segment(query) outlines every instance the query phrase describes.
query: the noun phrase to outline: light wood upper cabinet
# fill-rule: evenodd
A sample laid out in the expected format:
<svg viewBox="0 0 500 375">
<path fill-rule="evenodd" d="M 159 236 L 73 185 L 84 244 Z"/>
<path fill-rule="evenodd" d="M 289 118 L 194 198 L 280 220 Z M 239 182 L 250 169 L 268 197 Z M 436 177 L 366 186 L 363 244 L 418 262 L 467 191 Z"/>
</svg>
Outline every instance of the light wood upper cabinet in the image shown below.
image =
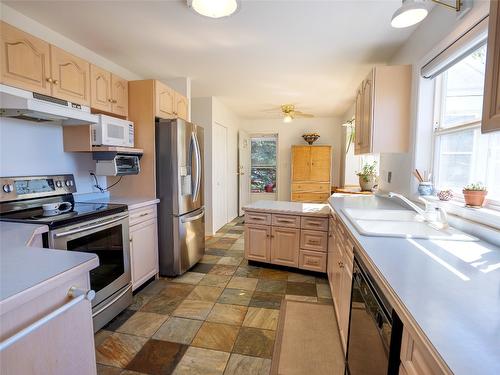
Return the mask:
<svg viewBox="0 0 500 375">
<path fill-rule="evenodd" d="M 84 105 L 90 105 L 90 66 L 89 62 L 71 54 L 57 47 L 50 45 L 51 65 L 51 77 L 53 81 L 52 92 L 52 96 L 65 100 Z"/>
<path fill-rule="evenodd" d="M 91 64 L 91 107 L 96 110 L 114 114 L 124 117 L 128 117 L 128 81 L 101 68 Z"/>
<path fill-rule="evenodd" d="M 389 153 L 398 153 L 407 152 L 409 147 L 410 111 L 411 85 L 411 65 L 401 65 L 399 66 L 380 66 L 373 69 L 361 84 L 356 97 L 355 116 L 355 154 L 378 153 L 384 152 Z"/>
<path fill-rule="evenodd" d="M 92 108 L 107 112 L 111 112 L 111 73 L 95 65 L 91 65 L 91 106 Z"/>
<path fill-rule="evenodd" d="M 310 159 L 311 151 L 309 146 L 292 146 L 292 181 L 308 181 L 310 174 Z"/>
<path fill-rule="evenodd" d="M 111 87 L 112 109 L 112 113 L 122 116 L 127 117 L 128 115 L 128 81 L 116 75 L 112 74 L 111 77 Z"/>
<path fill-rule="evenodd" d="M 279 227 L 272 227 L 271 238 L 271 263 L 276 264 L 294 267 L 298 267 L 298 262 L 300 238 L 300 229 Z"/>
<path fill-rule="evenodd" d="M 175 92 L 171 88 L 164 84 L 158 81 L 155 81 L 156 101 L 156 117 L 168 119 L 174 117 L 174 98 Z"/>
<path fill-rule="evenodd" d="M 175 92 L 174 95 L 174 104 L 175 102 L 174 109 L 174 113 L 177 117 L 185 120 L 188 121 L 188 100 L 186 97 L 179 93 Z"/>
<path fill-rule="evenodd" d="M 48 80 L 50 77 L 50 44 L 3 22 L 1 22 L 0 42 L 1 40 L 0 82 L 4 84 L 47 95 L 51 95 L 51 85 Z"/>
<path fill-rule="evenodd" d="M 320 182 L 330 182 L 331 164 L 331 146 L 317 146 L 315 147 L 311 147 L 311 153 L 310 180 Z"/>
<path fill-rule="evenodd" d="M 500 2 L 491 0 L 490 2 L 489 25 L 487 48 L 487 56 L 486 67 L 485 84 L 483 102 L 482 133 L 496 131 L 500 131 Z"/>
</svg>

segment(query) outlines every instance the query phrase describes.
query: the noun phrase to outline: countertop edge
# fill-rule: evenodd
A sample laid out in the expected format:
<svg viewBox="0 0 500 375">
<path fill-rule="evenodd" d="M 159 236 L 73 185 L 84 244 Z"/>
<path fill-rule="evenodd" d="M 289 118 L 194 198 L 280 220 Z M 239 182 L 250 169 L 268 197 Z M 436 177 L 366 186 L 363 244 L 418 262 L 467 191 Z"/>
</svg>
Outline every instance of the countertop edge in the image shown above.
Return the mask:
<svg viewBox="0 0 500 375">
<path fill-rule="evenodd" d="M 377 285 L 382 288 L 385 295 L 389 300 L 398 314 L 403 324 L 409 326 L 411 333 L 417 336 L 420 341 L 426 346 L 434 360 L 440 365 L 442 371 L 447 374 L 453 375 L 454 373 L 426 335 L 416 321 L 410 312 L 401 300 L 397 294 L 379 270 L 366 251 L 353 234 L 353 227 L 350 221 L 345 216 L 341 209 L 338 210 L 331 204 L 330 199 L 327 201 L 330 208 L 348 229 L 350 237 L 355 243 L 360 255 L 362 256 L 364 264 L 368 267 L 370 272 L 375 279 Z"/>
</svg>

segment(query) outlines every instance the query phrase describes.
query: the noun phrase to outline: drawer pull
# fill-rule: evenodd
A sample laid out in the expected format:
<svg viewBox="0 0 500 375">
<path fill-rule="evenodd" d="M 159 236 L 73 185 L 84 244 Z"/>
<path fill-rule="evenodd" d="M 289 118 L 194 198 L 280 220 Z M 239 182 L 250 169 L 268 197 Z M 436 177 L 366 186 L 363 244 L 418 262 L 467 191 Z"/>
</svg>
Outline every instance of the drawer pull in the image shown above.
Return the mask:
<svg viewBox="0 0 500 375">
<path fill-rule="evenodd" d="M 319 261 L 317 260 L 308 260 L 307 263 L 313 265 L 319 265 Z"/>
<path fill-rule="evenodd" d="M 95 296 L 95 292 L 92 290 L 85 291 L 73 286 L 68 290 L 68 296 L 73 298 L 70 301 L 23 329 L 0 343 L 0 352 L 4 350 L 41 327 L 48 323 L 52 320 L 65 312 L 80 302 L 85 299 L 89 301 L 93 300 Z"/>
<path fill-rule="evenodd" d="M 320 241 L 318 240 L 308 240 L 308 243 L 314 245 L 320 245 Z"/>
<path fill-rule="evenodd" d="M 277 219 L 277 222 L 282 223 L 293 223 L 294 221 L 286 219 Z"/>
</svg>

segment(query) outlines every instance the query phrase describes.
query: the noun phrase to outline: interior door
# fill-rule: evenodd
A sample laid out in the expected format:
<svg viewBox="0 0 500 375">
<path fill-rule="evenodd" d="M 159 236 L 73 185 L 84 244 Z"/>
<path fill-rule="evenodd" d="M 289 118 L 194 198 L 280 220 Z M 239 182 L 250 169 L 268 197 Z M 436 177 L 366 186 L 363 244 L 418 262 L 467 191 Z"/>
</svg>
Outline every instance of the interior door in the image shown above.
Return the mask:
<svg viewBox="0 0 500 375">
<path fill-rule="evenodd" d="M 216 231 L 226 224 L 228 220 L 227 209 L 227 129 L 222 125 L 215 123 L 213 127 L 213 153 L 212 157 L 213 161 L 213 175 L 212 198 L 213 208 L 213 231 Z"/>
<path fill-rule="evenodd" d="M 250 158 L 251 154 L 250 139 L 249 135 L 245 131 L 239 130 L 238 133 L 238 170 L 239 192 L 239 216 L 243 216 L 244 212 L 241 208 L 250 203 L 250 174 L 251 160 Z"/>
</svg>

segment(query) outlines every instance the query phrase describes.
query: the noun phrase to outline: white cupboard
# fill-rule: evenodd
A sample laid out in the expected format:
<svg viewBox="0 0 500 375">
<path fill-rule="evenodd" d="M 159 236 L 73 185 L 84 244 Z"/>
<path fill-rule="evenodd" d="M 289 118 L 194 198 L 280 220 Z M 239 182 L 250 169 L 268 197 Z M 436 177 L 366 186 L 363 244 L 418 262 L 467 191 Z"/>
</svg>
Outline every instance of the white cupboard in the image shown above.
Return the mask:
<svg viewBox="0 0 500 375">
<path fill-rule="evenodd" d="M 130 226 L 129 230 L 132 285 L 133 290 L 135 290 L 152 277 L 157 275 L 159 270 L 158 261 L 158 240 L 157 223 L 156 204 L 130 211 L 129 216 Z"/>
</svg>

